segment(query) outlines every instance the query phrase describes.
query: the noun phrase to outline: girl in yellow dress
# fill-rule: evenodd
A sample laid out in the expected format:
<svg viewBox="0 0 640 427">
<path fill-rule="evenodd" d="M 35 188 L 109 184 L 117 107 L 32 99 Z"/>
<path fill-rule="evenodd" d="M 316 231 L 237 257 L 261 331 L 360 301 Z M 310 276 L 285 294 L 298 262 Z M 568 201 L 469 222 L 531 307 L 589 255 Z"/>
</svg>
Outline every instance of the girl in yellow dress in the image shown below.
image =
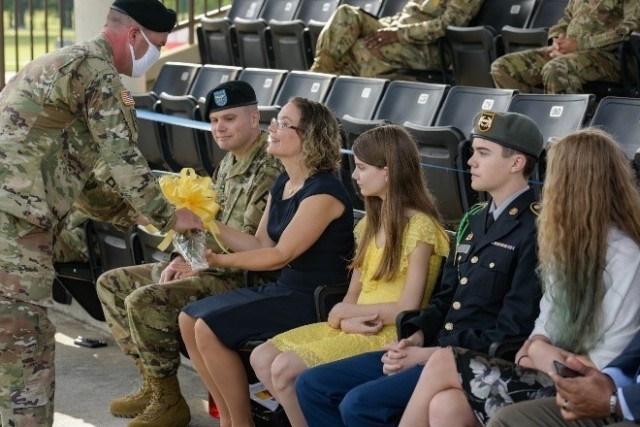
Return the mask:
<svg viewBox="0 0 640 427">
<path fill-rule="evenodd" d="M 343 301 L 332 308 L 327 322 L 306 325 L 278 335 L 256 348 L 251 355 L 251 363 L 258 377 L 285 409 L 288 417 L 294 427 L 306 425 L 295 394 L 295 379 L 305 369 L 362 353 L 381 349 L 383 345 L 396 339 L 395 318 L 399 312 L 419 308 L 428 301 L 434 288 L 443 258 L 449 251 L 448 238 L 438 218 L 436 206 L 426 186 L 420 167 L 420 160 L 416 145 L 410 135 L 401 127 L 392 125 L 375 128 L 364 133 L 355 140 L 353 147 L 356 168 L 352 176 L 357 183 L 365 200 L 366 215 L 355 228 L 357 248 L 351 267 L 353 271 L 348 291 Z"/>
</svg>

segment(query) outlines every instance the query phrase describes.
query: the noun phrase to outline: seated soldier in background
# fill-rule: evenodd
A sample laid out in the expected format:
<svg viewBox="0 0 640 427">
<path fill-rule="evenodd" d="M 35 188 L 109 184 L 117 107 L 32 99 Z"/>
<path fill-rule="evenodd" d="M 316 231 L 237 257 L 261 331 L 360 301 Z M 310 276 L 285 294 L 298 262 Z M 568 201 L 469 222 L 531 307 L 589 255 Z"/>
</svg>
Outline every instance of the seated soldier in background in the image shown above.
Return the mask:
<svg viewBox="0 0 640 427">
<path fill-rule="evenodd" d="M 532 92 L 534 88 L 543 85 L 545 93 L 582 93 L 584 83 L 601 80 L 613 82 L 620 82 L 622 77 L 619 58 L 617 51 L 621 43 L 628 39 L 630 33 L 640 27 L 640 2 L 636 0 L 570 0 L 560 21 L 549 30 L 550 46 L 507 54 L 494 61 L 490 71 L 497 88 L 516 89 L 521 92 Z"/>
<path fill-rule="evenodd" d="M 180 391 L 176 374 L 180 364 L 178 318 L 181 309 L 189 303 L 243 285 L 242 271 L 231 269 L 211 269 L 195 275 L 183 275 L 176 266 L 186 261 L 178 255 L 169 263 L 146 264 L 107 271 L 98 279 L 97 288 L 107 321 L 120 348 L 134 359 L 141 372 L 143 383 L 139 390 L 127 396 L 113 400 L 109 407 L 114 416 L 137 417 L 128 426 L 186 426 L 190 419 L 190 411 Z M 281 170 L 280 162 L 266 153 L 267 133 L 260 130 L 256 96 L 252 87 L 243 81 L 230 81 L 220 85 L 210 92 L 207 98 L 205 116 L 210 119 L 213 138 L 220 148 L 229 152 L 222 160 L 214 175 L 214 184 L 221 209 L 218 220 L 235 229 L 254 235 L 264 211 L 269 190 Z M 211 249 L 220 251 L 212 242 Z"/>
<path fill-rule="evenodd" d="M 394 16 L 377 19 L 360 8 L 348 5 L 340 5 L 320 34 L 316 49 L 316 57 L 310 71 L 361 76 L 375 76 L 403 68 L 416 69 L 439 69 L 450 64 L 442 64 L 437 40 L 445 35 L 447 25 L 466 26 L 478 12 L 484 0 L 412 0 L 407 2 L 403 10 Z"/>
</svg>

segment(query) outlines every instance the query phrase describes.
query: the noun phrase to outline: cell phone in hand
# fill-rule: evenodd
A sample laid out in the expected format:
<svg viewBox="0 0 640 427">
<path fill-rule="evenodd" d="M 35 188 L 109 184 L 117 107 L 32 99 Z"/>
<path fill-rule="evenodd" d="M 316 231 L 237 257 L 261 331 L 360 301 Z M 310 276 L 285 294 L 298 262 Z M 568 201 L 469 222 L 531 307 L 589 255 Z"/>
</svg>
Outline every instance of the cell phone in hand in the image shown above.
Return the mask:
<svg viewBox="0 0 640 427">
<path fill-rule="evenodd" d="M 583 376 L 583 374 L 568 367 L 562 363 L 558 361 L 553 361 L 553 365 L 555 370 L 558 375 L 564 378 L 571 378 Z"/>
<path fill-rule="evenodd" d="M 79 336 L 74 340 L 74 344 L 81 346 L 90 348 L 94 348 L 103 347 L 107 345 L 106 342 L 97 339 L 87 338 L 80 336 Z"/>
</svg>

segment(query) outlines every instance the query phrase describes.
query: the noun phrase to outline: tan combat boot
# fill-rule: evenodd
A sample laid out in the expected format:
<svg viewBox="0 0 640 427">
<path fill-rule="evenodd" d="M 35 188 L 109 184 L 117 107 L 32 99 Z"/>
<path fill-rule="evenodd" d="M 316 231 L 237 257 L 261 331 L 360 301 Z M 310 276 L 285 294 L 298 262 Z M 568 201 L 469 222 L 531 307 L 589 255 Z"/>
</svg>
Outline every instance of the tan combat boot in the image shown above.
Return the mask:
<svg viewBox="0 0 640 427">
<path fill-rule="evenodd" d="M 332 55 L 325 51 L 320 51 L 314 59 L 314 62 L 310 68 L 310 71 L 322 73 L 335 73 L 337 70 L 337 64 L 335 60 Z"/>
<path fill-rule="evenodd" d="M 128 424 L 128 427 L 186 427 L 191 419 L 189 407 L 181 394 L 177 377 L 176 375 L 166 378 L 161 378 L 149 377 L 149 381 L 152 389 L 152 397 L 151 401 L 144 411 Z"/>
<path fill-rule="evenodd" d="M 132 393 L 126 396 L 112 400 L 110 403 L 110 410 L 112 414 L 118 417 L 132 418 L 142 413 L 151 401 L 152 395 L 152 391 L 149 382 L 149 376 L 145 371 L 140 360 L 136 360 L 136 364 L 140 371 L 143 382 L 139 389 Z"/>
</svg>

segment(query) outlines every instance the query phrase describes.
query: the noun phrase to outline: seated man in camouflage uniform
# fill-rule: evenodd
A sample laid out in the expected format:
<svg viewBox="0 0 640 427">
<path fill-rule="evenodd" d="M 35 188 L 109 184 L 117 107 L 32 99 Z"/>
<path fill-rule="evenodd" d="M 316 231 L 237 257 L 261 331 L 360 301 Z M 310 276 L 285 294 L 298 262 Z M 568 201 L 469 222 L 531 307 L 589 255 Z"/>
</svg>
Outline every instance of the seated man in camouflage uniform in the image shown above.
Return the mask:
<svg viewBox="0 0 640 427">
<path fill-rule="evenodd" d="M 310 71 L 361 76 L 374 76 L 391 72 L 401 68 L 418 69 L 442 69 L 442 65 L 437 40 L 445 35 L 447 25 L 466 26 L 478 12 L 484 0 L 410 0 L 401 12 L 393 16 L 377 19 L 360 8 L 348 5 L 340 5 L 320 34 L 316 49 L 316 57 Z"/>
<path fill-rule="evenodd" d="M 97 286 L 107 321 L 120 348 L 134 359 L 141 372 L 143 383 L 140 389 L 130 395 L 111 401 L 110 411 L 117 416 L 137 418 L 128 426 L 187 426 L 190 418 L 189 409 L 180 391 L 176 374 L 180 363 L 179 346 L 178 315 L 183 306 L 200 299 L 238 287 L 243 282 L 242 271 L 226 269 L 212 269 L 190 277 L 182 276 L 175 266 L 185 261 L 179 255 L 169 263 L 147 264 L 108 271 L 99 278 Z M 266 153 L 267 133 L 260 130 L 256 96 L 250 85 L 240 81 L 229 81 L 212 90 L 207 99 L 205 116 L 211 120 L 213 137 L 220 148 L 229 151 L 220 164 L 213 179 L 221 209 L 218 219 L 229 226 L 247 233 L 255 233 L 265 207 L 269 190 L 281 167 L 279 161 Z"/>
<path fill-rule="evenodd" d="M 550 46 L 507 54 L 494 61 L 491 68 L 491 73 L 496 87 L 514 89 L 524 92 L 532 92 L 534 88 L 543 85 L 545 93 L 582 93 L 585 82 L 601 80 L 615 82 L 621 81 L 620 61 L 617 51 L 621 43 L 628 39 L 630 33 L 640 26 L 640 3 L 636 0 L 570 0 L 560 21 L 549 30 Z"/>
</svg>

